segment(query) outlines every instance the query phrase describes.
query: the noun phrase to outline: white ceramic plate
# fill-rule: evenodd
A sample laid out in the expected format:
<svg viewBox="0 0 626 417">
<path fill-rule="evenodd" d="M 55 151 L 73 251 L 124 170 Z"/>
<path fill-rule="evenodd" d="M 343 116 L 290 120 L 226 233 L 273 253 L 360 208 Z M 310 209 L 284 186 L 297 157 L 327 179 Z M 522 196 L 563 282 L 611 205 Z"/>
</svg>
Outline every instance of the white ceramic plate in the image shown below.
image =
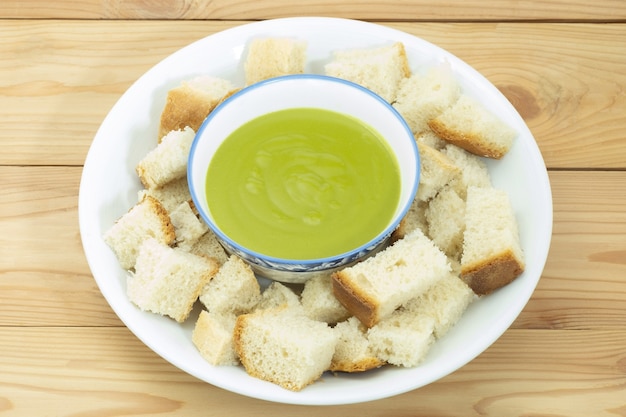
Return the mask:
<svg viewBox="0 0 626 417">
<path fill-rule="evenodd" d="M 197 378 L 224 389 L 252 397 L 284 403 L 326 405 L 362 402 L 388 397 L 415 389 L 435 381 L 465 365 L 492 344 L 511 324 L 527 303 L 541 275 L 548 252 L 552 227 L 552 204 L 550 187 L 545 165 L 534 138 L 515 109 L 497 89 L 475 70 L 446 51 L 411 35 L 375 24 L 332 18 L 288 18 L 247 24 L 206 37 L 178 51 L 156 65 L 132 85 L 107 115 L 95 137 L 85 162 L 79 193 L 79 216 L 81 236 L 88 263 L 101 292 L 119 317 L 137 337 L 163 358 Z M 238 84 L 243 84 L 242 59 L 249 39 L 262 36 L 292 37 L 308 41 L 308 72 L 321 73 L 333 50 L 346 48 L 383 46 L 395 41 L 403 41 L 413 69 L 448 63 L 466 93 L 478 99 L 520 133 L 513 147 L 501 161 L 487 161 L 494 185 L 507 191 L 515 209 L 527 266 L 526 271 L 511 284 L 472 304 L 459 323 L 432 348 L 424 362 L 416 368 L 399 368 L 390 366 L 360 374 L 325 374 L 321 380 L 299 392 L 290 392 L 275 385 L 248 376 L 242 367 L 213 367 L 200 356 L 191 341 L 194 318 L 181 325 L 168 318 L 140 311 L 130 303 L 125 294 L 125 274 L 114 255 L 102 239 L 103 233 L 137 201 L 137 192 L 141 187 L 134 170 L 138 161 L 155 147 L 159 117 L 164 105 L 167 91 L 186 79 L 204 74 L 227 78 Z"/>
</svg>

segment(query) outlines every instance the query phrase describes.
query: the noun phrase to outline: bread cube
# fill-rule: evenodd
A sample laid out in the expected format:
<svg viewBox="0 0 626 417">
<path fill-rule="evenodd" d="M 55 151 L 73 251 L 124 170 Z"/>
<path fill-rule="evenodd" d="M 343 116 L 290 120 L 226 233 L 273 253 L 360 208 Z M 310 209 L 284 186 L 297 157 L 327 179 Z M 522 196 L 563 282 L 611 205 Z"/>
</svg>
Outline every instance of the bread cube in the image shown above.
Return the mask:
<svg viewBox="0 0 626 417">
<path fill-rule="evenodd" d="M 134 274 L 129 274 L 127 281 L 127 295 L 133 303 L 143 310 L 171 317 L 178 322 L 182 322 L 187 319 L 203 287 L 211 280 L 218 270 L 218 265 L 214 260 L 194 255 L 177 248 L 172 248 L 154 239 L 147 239 L 140 247 Z"/>
</svg>

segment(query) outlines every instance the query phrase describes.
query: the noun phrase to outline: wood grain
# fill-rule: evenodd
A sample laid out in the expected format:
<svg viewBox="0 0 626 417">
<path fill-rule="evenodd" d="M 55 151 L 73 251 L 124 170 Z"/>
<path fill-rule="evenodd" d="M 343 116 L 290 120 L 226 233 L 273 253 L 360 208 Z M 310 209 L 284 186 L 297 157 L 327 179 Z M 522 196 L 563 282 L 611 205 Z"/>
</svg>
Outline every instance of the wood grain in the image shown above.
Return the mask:
<svg viewBox="0 0 626 417">
<path fill-rule="evenodd" d="M 4 151 L 0 156 L 0 164 L 80 165 L 99 126 L 109 110 L 125 90 L 149 68 L 176 50 L 200 38 L 236 25 L 241 22 L 165 22 L 5 21 L 0 27 L 0 80 L 0 107 L 6 110 L 0 121 L 0 138 Z M 527 122 L 537 141 L 549 168 L 626 168 L 626 139 L 622 133 L 626 128 L 626 95 L 623 88 L 626 83 L 625 25 L 482 23 L 453 24 L 413 23 L 388 24 L 446 48 L 479 70 L 507 96 Z M 79 32 L 79 37 L 68 35 Z"/>
<path fill-rule="evenodd" d="M 83 253 L 79 232 L 77 199 L 81 168 L 0 166 L 0 182 L 3 192 L 0 208 L 0 263 L 0 325 L 20 326 L 45 325 L 63 325 L 67 326 L 86 325 L 121 325 L 119 321 L 102 296 L 91 274 Z"/>
<path fill-rule="evenodd" d="M 493 20 L 502 21 L 512 20 L 601 21 L 614 21 L 626 19 L 626 6 L 622 0 L 604 0 L 600 2 L 591 2 L 584 0 L 530 0 L 522 2 L 511 0 L 493 2 L 487 7 L 481 1 L 450 0 L 443 2 L 435 2 L 427 0 L 398 0 L 386 3 L 382 8 L 379 2 L 350 0 L 340 2 L 328 0 L 311 0 L 304 2 L 285 0 L 256 1 L 252 0 L 173 0 L 169 1 L 133 0 L 78 0 L 50 2 L 43 0 L 4 0 L 0 5 L 0 18 L 127 19 L 240 19 L 251 20 L 298 16 L 329 16 L 373 20 L 408 20 L 413 21 L 438 20 L 459 21 Z"/>
<path fill-rule="evenodd" d="M 623 328 L 626 321 L 626 201 L 626 172 L 584 172 L 558 171 L 549 173 L 553 193 L 554 221 L 550 253 L 540 282 L 530 301 L 513 326 L 528 328 L 573 329 Z"/>
<path fill-rule="evenodd" d="M 284 0 L 59 0 L 4 0 L 0 2 L 0 246 L 0 415 L 14 417 L 45 415 L 81 417 L 108 417 L 137 415 L 188 416 L 408 416 L 626 417 L 626 148 L 626 3 L 622 0 L 503 0 L 499 2 L 406 0 L 388 2 L 311 0 L 300 2 Z M 533 132 L 549 168 L 554 204 L 554 225 L 550 253 L 539 285 L 518 319 L 488 350 L 454 373 L 429 386 L 391 398 L 362 404 L 318 408 L 276 404 L 240 396 L 199 381 L 166 362 L 143 344 L 121 323 L 100 293 L 85 259 L 79 235 L 77 198 L 82 165 L 94 135 L 109 110 L 134 81 L 162 59 L 186 45 L 210 34 L 256 20 L 299 15 L 353 18 L 373 21 L 408 32 L 449 50 L 481 72 L 512 102 Z"/>
<path fill-rule="evenodd" d="M 471 26 L 456 24 L 444 36 L 414 33 L 446 49 L 467 62 L 488 78 L 513 104 L 528 125 L 539 145 L 548 168 L 626 168 L 626 138 L 622 133 L 622 123 L 626 109 L 626 62 L 625 45 L 620 39 L 626 37 L 626 25 L 551 24 L 547 25 L 507 24 Z"/>
<path fill-rule="evenodd" d="M 392 415 L 397 416 L 574 416 L 615 417 L 626 412 L 626 353 L 622 347 L 626 345 L 626 330 L 599 331 L 527 330 L 509 329 L 490 349 L 456 372 L 431 385 L 399 396 L 370 403 L 319 408 L 287 405 L 276 405 L 230 393 L 195 379 L 162 360 L 146 347 L 125 328 L 22 328 L 12 329 L 0 327 L 0 339 L 4 343 L 0 358 L 0 410 L 13 415 L 38 415 L 42 407 L 59 411 L 56 415 L 89 416 L 115 416 L 147 414 L 165 416 L 225 415 L 232 416 L 266 415 L 335 416 L 357 415 L 368 416 Z M 71 409 L 71 414 L 62 413 L 66 409 Z"/>
<path fill-rule="evenodd" d="M 4 148 L 0 160 L 2 164 L 70 165 L 81 165 L 98 127 L 112 106 L 132 83 L 152 66 L 187 43 L 233 25 L 220 23 L 188 25 L 165 24 L 122 22 L 96 22 L 4 21 L 0 26 L 0 54 L 3 58 L 0 62 L 0 108 L 5 109 L 0 121 L 0 140 Z M 71 33 L 81 33 L 77 38 Z M 163 32 L 169 33 L 164 40 Z"/>
</svg>

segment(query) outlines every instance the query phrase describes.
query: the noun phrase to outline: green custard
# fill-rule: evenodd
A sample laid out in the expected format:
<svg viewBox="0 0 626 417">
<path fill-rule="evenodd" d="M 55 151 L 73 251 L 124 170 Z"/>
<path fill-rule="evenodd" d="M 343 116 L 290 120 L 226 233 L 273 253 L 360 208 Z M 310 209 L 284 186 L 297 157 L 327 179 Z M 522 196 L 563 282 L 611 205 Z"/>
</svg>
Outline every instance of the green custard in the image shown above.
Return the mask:
<svg viewBox="0 0 626 417">
<path fill-rule="evenodd" d="M 219 147 L 208 168 L 206 186 L 208 205 L 215 223 L 222 232 L 241 245 L 265 255 L 293 260 L 303 260 L 327 257 L 346 252 L 366 243 L 380 233 L 389 224 L 399 201 L 401 180 L 397 160 L 377 130 L 350 116 L 317 108 L 296 108 L 269 113 L 247 122 L 231 134 Z"/>
</svg>

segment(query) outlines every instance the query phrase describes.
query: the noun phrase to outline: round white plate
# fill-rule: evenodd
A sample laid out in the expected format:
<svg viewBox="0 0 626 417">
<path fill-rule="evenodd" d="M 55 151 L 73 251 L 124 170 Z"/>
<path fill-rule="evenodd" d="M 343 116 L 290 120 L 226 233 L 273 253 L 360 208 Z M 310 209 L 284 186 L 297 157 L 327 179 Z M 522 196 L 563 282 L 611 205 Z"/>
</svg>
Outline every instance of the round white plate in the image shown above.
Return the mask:
<svg viewBox="0 0 626 417">
<path fill-rule="evenodd" d="M 465 365 L 492 344 L 511 324 L 527 303 L 541 275 L 549 248 L 552 226 L 552 204 L 550 187 L 545 165 L 534 138 L 515 109 L 498 90 L 474 69 L 444 50 L 409 34 L 375 24 L 334 18 L 288 18 L 246 24 L 204 38 L 178 51 L 156 65 L 131 86 L 107 115 L 96 135 L 86 158 L 79 193 L 79 216 L 81 237 L 89 265 L 102 294 L 126 326 L 149 347 L 169 362 L 195 377 L 221 388 L 248 396 L 281 403 L 326 405 L 354 403 L 380 399 L 412 390 L 433 382 Z M 130 303 L 125 293 L 126 274 L 102 238 L 103 233 L 137 201 L 137 193 L 141 186 L 134 169 L 139 160 L 157 145 L 158 122 L 168 90 L 178 85 L 183 80 L 205 74 L 229 79 L 241 86 L 244 80 L 242 59 L 249 39 L 264 36 L 297 38 L 308 41 L 308 72 L 321 74 L 334 49 L 383 46 L 399 40 L 404 43 L 412 69 L 448 63 L 466 93 L 476 98 L 518 131 L 519 135 L 509 153 L 501 161 L 487 161 L 494 185 L 507 191 L 515 209 L 526 259 L 526 271 L 509 285 L 473 303 L 457 325 L 433 346 L 424 362 L 416 368 L 401 368 L 390 366 L 360 374 L 325 374 L 323 378 L 300 392 L 291 392 L 272 384 L 248 376 L 242 367 L 213 367 L 201 357 L 192 343 L 193 316 L 183 326 L 170 319 L 141 311 Z"/>
</svg>

